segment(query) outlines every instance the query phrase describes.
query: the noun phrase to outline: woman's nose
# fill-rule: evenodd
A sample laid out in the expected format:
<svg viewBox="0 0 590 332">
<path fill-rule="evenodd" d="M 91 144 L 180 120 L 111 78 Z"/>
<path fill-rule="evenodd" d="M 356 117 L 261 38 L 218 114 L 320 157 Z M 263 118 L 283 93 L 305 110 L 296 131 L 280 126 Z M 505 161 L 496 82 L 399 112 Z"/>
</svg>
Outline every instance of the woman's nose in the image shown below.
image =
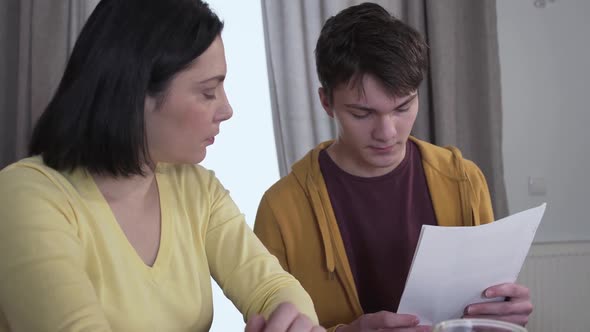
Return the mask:
<svg viewBox="0 0 590 332">
<path fill-rule="evenodd" d="M 218 112 L 217 120 L 220 122 L 225 121 L 229 119 L 233 116 L 233 109 L 230 104 L 224 89 L 222 89 L 222 102 L 223 104 Z"/>
</svg>

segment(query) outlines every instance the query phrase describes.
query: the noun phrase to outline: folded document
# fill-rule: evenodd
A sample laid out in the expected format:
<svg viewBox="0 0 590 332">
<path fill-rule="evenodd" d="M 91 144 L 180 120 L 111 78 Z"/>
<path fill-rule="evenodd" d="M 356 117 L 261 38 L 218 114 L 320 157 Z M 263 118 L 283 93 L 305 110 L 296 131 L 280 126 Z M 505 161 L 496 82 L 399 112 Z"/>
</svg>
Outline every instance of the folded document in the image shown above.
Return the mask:
<svg viewBox="0 0 590 332">
<path fill-rule="evenodd" d="M 484 225 L 469 227 L 446 227 L 423 225 L 418 243 L 397 312 L 418 315 L 422 324 L 435 324 L 448 319 L 460 318 L 466 306 L 473 303 L 503 300 L 484 298 L 482 293 L 487 287 L 508 282 L 515 282 L 521 269 L 545 210 L 546 203 L 539 206 Z"/>
</svg>

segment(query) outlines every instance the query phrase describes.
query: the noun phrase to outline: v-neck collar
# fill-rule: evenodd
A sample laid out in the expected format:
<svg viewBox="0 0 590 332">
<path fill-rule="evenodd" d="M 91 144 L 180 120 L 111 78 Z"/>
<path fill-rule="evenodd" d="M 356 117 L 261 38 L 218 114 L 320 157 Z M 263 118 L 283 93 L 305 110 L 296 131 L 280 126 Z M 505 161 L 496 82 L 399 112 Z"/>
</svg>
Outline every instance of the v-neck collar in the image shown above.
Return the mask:
<svg viewBox="0 0 590 332">
<path fill-rule="evenodd" d="M 80 170 L 75 172 L 74 177 L 78 178 L 80 182 L 79 192 L 91 203 L 96 206 L 96 210 L 92 212 L 99 222 L 104 222 L 113 234 L 116 234 L 116 241 L 123 244 L 121 245 L 127 249 L 125 254 L 128 258 L 131 264 L 135 265 L 138 270 L 143 271 L 151 276 L 155 281 L 165 268 L 170 263 L 170 235 L 173 229 L 170 213 L 170 204 L 171 190 L 169 181 L 166 171 L 166 167 L 161 167 L 158 165 L 155 171 L 155 177 L 159 196 L 160 212 L 160 242 L 156 258 L 151 266 L 145 263 L 128 239 L 116 218 L 110 206 L 103 195 L 91 174 L 85 170 Z"/>
</svg>

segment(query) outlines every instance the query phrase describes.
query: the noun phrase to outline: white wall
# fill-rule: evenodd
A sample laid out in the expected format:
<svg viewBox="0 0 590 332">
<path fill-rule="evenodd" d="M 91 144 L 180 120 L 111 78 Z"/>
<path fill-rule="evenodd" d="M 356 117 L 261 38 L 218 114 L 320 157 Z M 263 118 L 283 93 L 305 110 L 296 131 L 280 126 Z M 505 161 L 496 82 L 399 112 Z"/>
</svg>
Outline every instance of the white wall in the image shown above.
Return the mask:
<svg viewBox="0 0 590 332">
<path fill-rule="evenodd" d="M 498 27 L 502 83 L 505 176 L 510 212 L 514 213 L 545 201 L 549 203 L 535 242 L 579 240 L 590 240 L 590 217 L 586 209 L 590 204 L 590 150 L 587 146 L 590 140 L 590 109 L 589 105 L 590 89 L 590 0 L 560 0 L 548 1 L 545 9 L 535 8 L 533 0 L 497 0 Z M 528 176 L 545 178 L 546 194 L 538 196 L 528 194 Z"/>
<path fill-rule="evenodd" d="M 222 37 L 224 41 L 228 68 L 225 86 L 227 94 L 234 111 L 233 118 L 222 124 L 220 134 L 216 138 L 215 144 L 208 149 L 206 158 L 202 165 L 213 170 L 226 188 L 230 191 L 232 197 L 245 215 L 247 221 L 252 227 L 260 198 L 265 190 L 279 179 L 279 173 L 272 122 L 261 11 L 260 0 L 242 0 L 238 1 L 218 0 L 206 0 L 225 23 Z M 211 332 L 242 331 L 244 326 L 243 318 L 230 301 L 226 299 L 219 287 L 214 283 L 214 320 Z"/>
</svg>

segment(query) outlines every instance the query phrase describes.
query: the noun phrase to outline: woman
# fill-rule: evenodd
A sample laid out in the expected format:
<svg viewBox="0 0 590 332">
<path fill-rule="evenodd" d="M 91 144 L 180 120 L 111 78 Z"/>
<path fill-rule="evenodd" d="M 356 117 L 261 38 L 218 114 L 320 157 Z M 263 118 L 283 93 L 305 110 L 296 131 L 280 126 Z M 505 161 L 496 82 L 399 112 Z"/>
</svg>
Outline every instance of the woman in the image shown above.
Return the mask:
<svg viewBox="0 0 590 332">
<path fill-rule="evenodd" d="M 57 91 L 35 128 L 30 147 L 31 156 L 0 171 L 0 331 L 204 331 L 209 329 L 213 315 L 210 275 L 248 320 L 246 331 L 320 331 L 311 300 L 295 279 L 283 271 L 276 259 L 268 253 L 246 225 L 240 212 L 213 173 L 195 165 L 205 158 L 206 147 L 213 143 L 222 122 L 233 115 L 223 88 L 226 66 L 221 32 L 223 24 L 201 0 L 102 0 L 88 20 L 77 41 Z"/>
</svg>

